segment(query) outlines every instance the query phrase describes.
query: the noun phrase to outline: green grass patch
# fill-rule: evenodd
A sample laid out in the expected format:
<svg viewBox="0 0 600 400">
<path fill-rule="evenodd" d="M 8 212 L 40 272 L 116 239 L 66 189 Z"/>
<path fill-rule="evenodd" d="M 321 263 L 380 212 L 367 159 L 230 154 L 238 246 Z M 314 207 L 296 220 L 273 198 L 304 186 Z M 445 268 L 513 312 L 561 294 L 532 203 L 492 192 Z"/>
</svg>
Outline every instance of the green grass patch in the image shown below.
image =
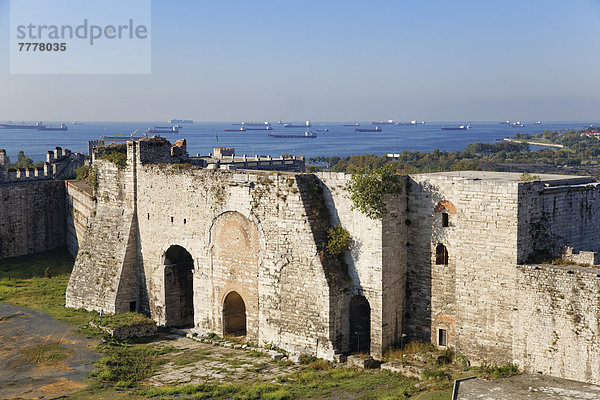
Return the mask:
<svg viewBox="0 0 600 400">
<path fill-rule="evenodd" d="M 200 361 L 209 359 L 212 352 L 204 350 L 197 351 L 187 351 L 181 354 L 177 355 L 173 363 L 178 366 L 182 366 L 196 363 Z"/>
<path fill-rule="evenodd" d="M 117 328 L 124 327 L 141 324 L 145 324 L 154 323 L 153 320 L 141 314 L 133 312 L 128 312 L 112 315 L 98 316 L 92 321 L 101 326 L 109 328 Z"/>
<path fill-rule="evenodd" d="M 155 347 L 144 345 L 133 345 L 126 343 L 115 343 L 113 344 L 105 344 L 101 346 L 106 355 L 96 364 L 96 368 L 91 375 L 96 377 L 102 381 L 111 383 L 118 387 L 124 387 L 128 388 L 135 387 L 138 382 L 153 375 L 158 366 L 168 362 L 167 358 L 162 356 L 177 350 L 171 346 Z"/>
<path fill-rule="evenodd" d="M 509 363 L 499 366 L 498 365 L 482 364 L 481 366 L 473 368 L 477 375 L 483 378 L 488 379 L 495 379 L 503 377 L 507 377 L 517 375 L 522 372 L 516 364 Z"/>
<path fill-rule="evenodd" d="M 65 248 L 53 251 L 20 257 L 5 259 L 0 261 L 0 302 L 46 312 L 56 319 L 65 322 L 76 325 L 86 324 L 96 314 L 81 310 L 76 310 L 65 308 L 65 294 L 69 278 L 75 261 Z"/>
<path fill-rule="evenodd" d="M 27 363 L 33 363 L 48 366 L 56 365 L 72 356 L 73 352 L 64 348 L 59 342 L 48 342 L 27 348 L 21 351 L 22 359 Z"/>
</svg>

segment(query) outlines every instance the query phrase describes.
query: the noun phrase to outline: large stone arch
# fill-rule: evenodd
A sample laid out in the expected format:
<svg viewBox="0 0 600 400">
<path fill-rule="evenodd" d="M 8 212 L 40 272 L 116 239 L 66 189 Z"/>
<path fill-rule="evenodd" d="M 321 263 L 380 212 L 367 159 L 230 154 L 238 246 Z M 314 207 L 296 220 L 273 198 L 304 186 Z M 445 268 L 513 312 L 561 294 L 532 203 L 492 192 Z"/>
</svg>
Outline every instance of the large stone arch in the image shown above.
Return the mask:
<svg viewBox="0 0 600 400">
<path fill-rule="evenodd" d="M 190 326 L 194 325 L 193 278 L 194 265 L 192 256 L 184 247 L 177 245 L 172 245 L 166 251 L 163 256 L 164 272 L 165 316 L 165 324 L 168 326 Z"/>
<path fill-rule="evenodd" d="M 217 323 L 216 330 L 224 333 L 232 333 L 227 332 L 224 319 L 225 315 L 224 307 L 229 294 L 234 292 L 243 299 L 246 316 L 246 334 L 249 340 L 257 341 L 259 320 L 258 309 L 258 281 L 261 247 L 260 233 L 257 224 L 238 212 L 229 211 L 220 215 L 214 220 L 210 230 L 210 255 L 212 270 L 215 305 L 214 318 Z"/>
</svg>

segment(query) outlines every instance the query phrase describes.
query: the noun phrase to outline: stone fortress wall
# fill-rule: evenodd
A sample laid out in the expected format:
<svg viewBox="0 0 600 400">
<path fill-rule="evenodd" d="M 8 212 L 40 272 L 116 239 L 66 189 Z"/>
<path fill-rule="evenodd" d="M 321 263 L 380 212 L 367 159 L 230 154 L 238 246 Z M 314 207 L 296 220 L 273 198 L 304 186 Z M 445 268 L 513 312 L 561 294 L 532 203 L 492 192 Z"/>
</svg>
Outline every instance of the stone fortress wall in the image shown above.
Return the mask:
<svg viewBox="0 0 600 400">
<path fill-rule="evenodd" d="M 67 222 L 67 215 L 70 211 L 70 207 L 66 203 L 64 182 L 59 179 L 74 177 L 74 170 L 83 164 L 84 156 L 57 147 L 54 151 L 48 152 L 47 159 L 43 168 L 16 169 L 8 169 L 8 159 L 5 150 L 0 149 L 0 259 L 51 250 L 65 245 L 66 241 Z"/>
<path fill-rule="evenodd" d="M 99 179 L 95 192 L 73 182 L 62 186 L 56 180 L 25 184 L 4 183 L 0 189 L 16 193 L 15 187 L 32 187 L 22 198 L 53 197 L 64 212 L 65 227 L 53 237 L 64 237 L 72 252 L 78 247 L 77 260 L 67 293 L 67 306 L 107 312 L 139 311 L 151 315 L 158 323 L 172 326 L 191 325 L 198 334 L 209 333 L 243 335 L 261 345 L 268 343 L 294 353 L 307 353 L 330 359 L 341 353 L 364 351 L 380 359 L 385 349 L 404 340 L 426 340 L 442 347 L 450 347 L 473 362 L 514 363 L 530 371 L 600 384 L 599 358 L 600 271 L 598 267 L 600 187 L 590 178 L 543 175 L 539 181 L 523 182 L 518 174 L 461 171 L 400 177 L 404 188 L 401 193 L 385 198 L 389 213 L 381 219 L 370 219 L 353 208 L 345 187 L 351 176 L 337 173 L 306 173 L 198 168 L 189 164 L 184 142 L 174 146 L 155 138 L 126 143 L 127 167 L 96 157 L 93 164 Z M 348 230 L 354 240 L 342 263 L 323 252 L 329 228 L 339 225 Z M 562 256 L 564 265 L 550 265 L 542 258 Z M 35 192 L 55 183 L 56 193 Z M 4 215 L 18 214 L 12 206 L 3 208 Z M 20 225 L 24 219 L 16 217 L 10 225 Z M 42 207 L 40 214 L 53 215 Z"/>
</svg>

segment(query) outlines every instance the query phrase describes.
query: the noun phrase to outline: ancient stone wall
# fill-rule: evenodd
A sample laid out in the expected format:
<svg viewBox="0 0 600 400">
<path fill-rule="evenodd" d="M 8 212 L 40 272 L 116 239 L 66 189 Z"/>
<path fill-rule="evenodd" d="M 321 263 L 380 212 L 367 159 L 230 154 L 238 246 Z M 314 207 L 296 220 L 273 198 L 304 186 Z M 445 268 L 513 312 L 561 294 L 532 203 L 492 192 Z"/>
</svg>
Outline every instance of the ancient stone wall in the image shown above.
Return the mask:
<svg viewBox="0 0 600 400">
<path fill-rule="evenodd" d="M 137 228 L 133 202 L 132 168 L 119 168 L 109 161 L 98 160 L 93 164 L 98 171 L 99 182 L 96 195 L 97 204 L 89 223 L 88 233 L 79 244 L 79 251 L 76 258 L 74 269 L 67 290 L 67 306 L 109 313 L 130 311 L 130 302 L 137 302 L 137 281 L 135 273 Z"/>
<path fill-rule="evenodd" d="M 330 288 L 314 237 L 315 217 L 310 215 L 318 205 L 303 195 L 308 183 L 297 181 L 301 177 L 293 174 L 265 173 L 237 173 L 191 169 L 181 170 L 175 166 L 159 165 L 143 165 L 137 171 L 137 210 L 139 217 L 140 247 L 149 302 L 149 313 L 160 323 L 165 323 L 164 253 L 174 244 L 185 248 L 194 259 L 194 320 L 197 331 L 203 333 L 213 332 L 224 334 L 225 299 L 229 293 L 236 292 L 244 301 L 247 313 L 247 334 L 250 339 L 261 344 L 267 342 L 289 350 L 318 354 L 331 358 L 334 352 L 329 329 L 330 312 L 329 307 Z M 287 281 L 295 284 L 280 285 Z"/>
<path fill-rule="evenodd" d="M 346 187 L 352 175 L 341 173 L 318 173 L 318 177 L 324 184 L 324 194 L 333 225 L 339 225 L 348 230 L 352 238 L 351 252 L 344 257 L 349 268 L 350 288 L 346 294 L 340 297 L 340 301 L 337 305 L 339 318 L 336 322 L 340 333 L 342 351 L 348 351 L 356 344 L 350 342 L 354 330 L 350 325 L 350 303 L 353 296 L 365 296 L 370 307 L 370 331 L 371 335 L 370 352 L 377 357 L 381 357 L 384 349 L 400 342 L 402 331 L 402 313 L 405 295 L 404 290 L 407 261 L 407 216 L 407 199 L 405 191 L 394 196 L 390 196 L 386 199 L 388 214 L 382 219 L 370 219 L 358 210 L 354 210 Z M 403 181 L 403 188 L 406 184 L 406 177 L 398 177 Z"/>
<path fill-rule="evenodd" d="M 64 183 L 59 181 L 39 181 L 5 184 L 0 184 L 0 258 L 13 257 L 51 250 L 65 245 L 65 233 L 66 229 L 65 218 L 65 192 Z"/>
<path fill-rule="evenodd" d="M 562 181 L 558 180 L 553 182 L 529 182 L 520 184 L 519 195 L 519 219 L 520 223 L 519 234 L 518 263 L 524 263 L 528 261 L 536 262 L 543 258 L 558 257 L 567 246 L 573 247 L 575 251 L 600 251 L 600 184 L 592 183 L 592 178 L 578 178 Z"/>
<path fill-rule="evenodd" d="M 511 351 L 512 345 L 511 329 L 512 317 L 514 270 L 517 242 L 518 183 L 500 180 L 485 180 L 467 175 L 443 174 L 413 175 L 409 183 L 409 232 L 406 325 L 406 332 L 412 339 L 429 340 L 435 344 L 441 344 L 440 329 L 446 334 L 447 345 L 470 358 L 503 361 Z M 448 226 L 443 225 L 446 217 Z"/>
<path fill-rule="evenodd" d="M 600 384 L 600 343 L 598 339 L 600 335 L 600 269 L 589 267 L 542 265 L 517 266 L 515 300 L 513 308 L 513 361 L 530 372 L 539 372 L 564 378 Z"/>
</svg>

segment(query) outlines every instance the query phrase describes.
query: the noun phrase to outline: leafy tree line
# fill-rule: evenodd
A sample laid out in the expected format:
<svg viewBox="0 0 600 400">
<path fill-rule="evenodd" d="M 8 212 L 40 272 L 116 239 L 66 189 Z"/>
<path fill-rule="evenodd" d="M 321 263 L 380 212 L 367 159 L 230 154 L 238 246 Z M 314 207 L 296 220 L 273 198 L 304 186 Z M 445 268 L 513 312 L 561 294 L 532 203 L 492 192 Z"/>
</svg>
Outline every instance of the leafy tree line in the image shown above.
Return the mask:
<svg viewBox="0 0 600 400">
<path fill-rule="evenodd" d="M 6 155 L 6 168 L 25 169 L 29 168 L 44 167 L 44 163 L 41 161 L 34 164 L 33 160 L 25 155 L 24 151 L 20 150 L 17 156 L 17 160 L 14 164 L 10 162 L 10 158 Z"/>
<path fill-rule="evenodd" d="M 535 141 L 542 139 L 549 143 L 562 144 L 565 148 L 547 148 L 530 152 L 527 143 L 510 142 L 506 141 L 495 143 L 472 143 L 466 146 L 464 150 L 455 152 L 441 151 L 437 149 L 431 152 L 403 151 L 397 160 L 393 160 L 386 157 L 368 154 L 343 157 L 317 157 L 308 159 L 309 163 L 328 163 L 330 171 L 354 173 L 360 171 L 373 171 L 385 166 L 395 173 L 408 174 L 431 172 L 465 170 L 479 170 L 481 162 L 563 165 L 573 165 L 600 164 L 600 140 L 593 137 L 588 137 L 585 133 L 599 131 L 599 128 L 591 127 L 583 130 L 549 131 L 534 135 L 520 133 L 516 135 L 514 139 Z"/>
</svg>

